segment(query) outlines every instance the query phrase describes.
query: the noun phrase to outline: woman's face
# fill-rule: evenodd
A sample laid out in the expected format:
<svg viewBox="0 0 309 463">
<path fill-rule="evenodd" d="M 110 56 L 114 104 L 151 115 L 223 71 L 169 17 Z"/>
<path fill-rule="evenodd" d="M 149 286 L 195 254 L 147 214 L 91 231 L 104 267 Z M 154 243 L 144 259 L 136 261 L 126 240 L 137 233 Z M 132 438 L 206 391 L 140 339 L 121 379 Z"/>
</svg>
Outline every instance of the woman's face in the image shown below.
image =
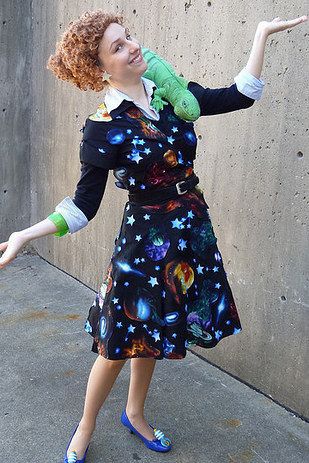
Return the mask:
<svg viewBox="0 0 309 463">
<path fill-rule="evenodd" d="M 101 63 L 101 66 L 107 73 L 111 75 L 111 80 L 120 83 L 128 83 L 140 78 L 147 68 L 147 64 L 143 58 L 140 45 L 136 39 L 130 36 L 128 29 L 116 23 L 111 23 L 107 28 L 100 42 L 98 49 L 98 57 Z"/>
</svg>

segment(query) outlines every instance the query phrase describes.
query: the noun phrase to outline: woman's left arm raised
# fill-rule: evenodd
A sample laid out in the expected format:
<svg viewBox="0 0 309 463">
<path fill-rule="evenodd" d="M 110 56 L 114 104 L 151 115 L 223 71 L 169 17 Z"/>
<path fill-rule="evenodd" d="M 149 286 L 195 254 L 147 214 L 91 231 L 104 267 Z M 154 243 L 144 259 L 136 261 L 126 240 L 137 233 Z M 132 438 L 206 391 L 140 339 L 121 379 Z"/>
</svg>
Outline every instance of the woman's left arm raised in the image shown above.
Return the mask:
<svg viewBox="0 0 309 463">
<path fill-rule="evenodd" d="M 254 38 L 253 44 L 247 64 L 234 79 L 235 83 L 228 87 L 214 88 L 204 87 L 196 82 L 190 81 L 187 88 L 192 92 L 199 102 L 201 112 L 201 116 L 207 116 L 221 114 L 248 108 L 253 105 L 255 101 L 261 98 L 263 89 L 265 82 L 260 78 L 262 69 L 266 42 L 268 36 L 273 33 L 289 29 L 308 20 L 308 16 L 302 16 L 293 20 L 286 21 L 282 20 L 278 17 L 269 22 L 267 21 L 262 21 L 258 24 Z"/>
<path fill-rule="evenodd" d="M 262 21 L 258 24 L 254 38 L 253 44 L 249 58 L 248 62 L 245 67 L 245 69 L 257 78 L 261 78 L 260 77 L 262 70 L 265 48 L 267 37 L 271 34 L 285 30 L 297 26 L 297 25 L 307 21 L 308 17 L 305 15 L 292 20 L 281 20 L 279 16 L 270 21 Z"/>
</svg>

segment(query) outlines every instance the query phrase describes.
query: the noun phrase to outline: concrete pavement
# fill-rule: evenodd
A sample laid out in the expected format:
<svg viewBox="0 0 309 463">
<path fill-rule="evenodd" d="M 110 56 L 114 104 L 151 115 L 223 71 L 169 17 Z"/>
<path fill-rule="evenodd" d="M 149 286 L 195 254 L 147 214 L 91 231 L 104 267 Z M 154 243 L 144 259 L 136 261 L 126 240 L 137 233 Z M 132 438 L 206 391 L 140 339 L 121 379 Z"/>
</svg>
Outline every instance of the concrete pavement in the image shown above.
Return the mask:
<svg viewBox="0 0 309 463">
<path fill-rule="evenodd" d="M 0 461 L 7 463 L 60 463 L 68 440 L 81 415 L 88 374 L 96 355 L 90 351 L 93 339 L 83 331 L 84 322 L 95 295 L 93 291 L 36 255 L 25 254 L 19 256 L 7 267 L 0 271 L 0 334 L 1 368 L 0 391 L 1 420 L 0 429 L 1 436 Z M 173 440 L 173 449 L 167 454 L 156 453 L 146 448 L 142 442 L 121 425 L 119 417 L 126 401 L 131 363 L 126 363 L 100 413 L 87 458 L 87 463 L 123 463 L 128 462 L 157 463 L 304 463 L 309 461 L 308 424 L 269 399 L 188 351 L 185 360 L 158 360 L 146 403 L 147 418 Z"/>
</svg>

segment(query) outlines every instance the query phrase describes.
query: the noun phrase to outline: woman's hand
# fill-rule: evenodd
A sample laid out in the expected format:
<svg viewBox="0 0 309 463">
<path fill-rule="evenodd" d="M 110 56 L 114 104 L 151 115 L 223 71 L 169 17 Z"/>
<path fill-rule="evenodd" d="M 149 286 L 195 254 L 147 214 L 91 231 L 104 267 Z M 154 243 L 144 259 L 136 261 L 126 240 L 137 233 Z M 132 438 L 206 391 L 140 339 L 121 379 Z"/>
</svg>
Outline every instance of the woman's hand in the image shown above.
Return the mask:
<svg viewBox="0 0 309 463">
<path fill-rule="evenodd" d="M 29 240 L 23 233 L 19 232 L 13 232 L 10 236 L 8 241 L 0 243 L 0 251 L 4 252 L 0 259 L 0 269 L 2 269 L 15 258 L 20 250 Z"/>
<path fill-rule="evenodd" d="M 283 20 L 279 17 L 274 18 L 271 22 L 265 21 L 261 21 L 258 25 L 258 30 L 259 30 L 266 34 L 267 36 L 273 33 L 282 31 L 287 29 L 291 29 L 291 28 L 308 20 L 308 17 L 305 15 L 292 20 Z"/>
</svg>

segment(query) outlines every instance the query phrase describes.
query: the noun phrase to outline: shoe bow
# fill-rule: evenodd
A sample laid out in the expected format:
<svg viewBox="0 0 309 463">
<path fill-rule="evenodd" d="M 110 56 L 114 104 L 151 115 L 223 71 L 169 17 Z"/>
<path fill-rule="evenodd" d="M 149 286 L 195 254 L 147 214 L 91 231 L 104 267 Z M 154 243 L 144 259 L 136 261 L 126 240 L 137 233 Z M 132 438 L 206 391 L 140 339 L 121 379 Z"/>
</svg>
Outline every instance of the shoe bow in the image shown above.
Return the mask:
<svg viewBox="0 0 309 463">
<path fill-rule="evenodd" d="M 171 444 L 171 440 L 169 438 L 165 437 L 164 433 L 161 430 L 154 428 L 154 434 L 155 436 L 160 442 L 164 447 L 169 447 Z"/>
<path fill-rule="evenodd" d="M 71 451 L 68 456 L 67 461 L 69 463 L 76 463 L 77 461 L 77 455 L 76 451 Z"/>
</svg>

